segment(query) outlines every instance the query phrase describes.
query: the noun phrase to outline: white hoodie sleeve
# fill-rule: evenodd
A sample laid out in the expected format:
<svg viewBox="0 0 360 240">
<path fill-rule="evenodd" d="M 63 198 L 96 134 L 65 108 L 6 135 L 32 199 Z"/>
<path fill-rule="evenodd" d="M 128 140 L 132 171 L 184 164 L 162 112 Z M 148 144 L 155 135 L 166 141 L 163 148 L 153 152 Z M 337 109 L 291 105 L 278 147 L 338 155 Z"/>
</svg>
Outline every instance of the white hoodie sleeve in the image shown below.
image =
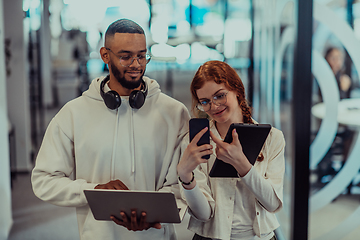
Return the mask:
<svg viewBox="0 0 360 240">
<path fill-rule="evenodd" d="M 165 177 L 166 181 L 160 186 L 159 191 L 166 192 L 170 192 L 174 193 L 176 199 L 177 205 L 181 210 L 180 213 L 185 214 L 187 206 L 186 202 L 184 200 L 181 196 L 180 188 L 178 183 L 177 172 L 177 166 L 181 157 L 183 152 L 187 145 L 185 144 L 188 130 L 188 123 L 190 119 L 190 115 L 188 111 L 185 106 L 181 106 L 181 110 L 174 111 L 174 113 L 180 113 L 177 118 L 180 123 L 173 125 L 178 127 L 176 135 L 177 137 L 175 147 L 174 149 L 168 149 L 171 153 L 171 157 L 172 157 L 170 165 L 166 171 L 166 175 Z"/>
<path fill-rule="evenodd" d="M 59 206 L 78 207 L 88 204 L 83 191 L 86 189 L 93 189 L 98 184 L 88 183 L 84 179 L 72 180 L 70 177 L 75 168 L 73 141 L 62 131 L 56 121 L 53 118 L 47 129 L 40 149 L 36 160 L 36 164 L 32 172 L 32 176 L 31 178 L 33 190 L 36 196 L 45 201 Z"/>
</svg>

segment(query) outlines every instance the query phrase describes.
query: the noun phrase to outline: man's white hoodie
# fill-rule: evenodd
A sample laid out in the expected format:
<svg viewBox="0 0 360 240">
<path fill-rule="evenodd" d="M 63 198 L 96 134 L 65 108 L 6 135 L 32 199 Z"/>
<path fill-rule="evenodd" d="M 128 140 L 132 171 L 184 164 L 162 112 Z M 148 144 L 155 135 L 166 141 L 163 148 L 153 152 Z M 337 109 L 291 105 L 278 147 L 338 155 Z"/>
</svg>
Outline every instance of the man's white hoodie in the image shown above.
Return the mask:
<svg viewBox="0 0 360 240">
<path fill-rule="evenodd" d="M 122 104 L 117 110 L 111 110 L 106 107 L 100 93 L 100 84 L 104 77 L 93 80 L 88 90 L 79 97 L 67 103 L 51 121 L 46 131 L 32 174 L 32 184 L 35 195 L 45 201 L 59 206 L 76 207 L 80 237 L 85 240 L 92 239 L 175 239 L 175 235 L 173 225 L 163 224 L 160 230 L 152 228 L 145 231 L 132 232 L 110 221 L 99 221 L 95 220 L 88 206 L 83 190 L 92 189 L 97 185 L 106 183 L 112 180 L 119 179 L 131 190 L 172 191 L 177 189 L 177 176 L 176 169 L 181 153 L 181 142 L 188 129 L 189 114 L 187 108 L 181 103 L 161 92 L 158 83 L 154 80 L 143 77 L 148 87 L 148 93 L 144 105 L 138 110 L 130 107 L 127 97 L 122 97 Z"/>
</svg>

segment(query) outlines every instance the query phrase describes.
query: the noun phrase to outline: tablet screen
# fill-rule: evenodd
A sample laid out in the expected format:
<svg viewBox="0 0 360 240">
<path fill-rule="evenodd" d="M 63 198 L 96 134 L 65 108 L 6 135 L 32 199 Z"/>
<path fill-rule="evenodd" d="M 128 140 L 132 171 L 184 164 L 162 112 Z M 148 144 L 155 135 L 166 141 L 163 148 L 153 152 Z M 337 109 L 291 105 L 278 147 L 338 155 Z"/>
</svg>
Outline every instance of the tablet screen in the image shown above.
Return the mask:
<svg viewBox="0 0 360 240">
<path fill-rule="evenodd" d="M 271 125 L 267 124 L 256 124 L 236 123 L 232 123 L 229 128 L 226 137 L 224 138 L 224 142 L 231 143 L 233 139 L 232 138 L 232 131 L 235 127 L 236 130 L 245 155 L 248 159 L 251 164 L 254 165 L 261 150 L 271 129 Z M 209 175 L 211 177 L 238 177 L 237 171 L 233 166 L 218 159 L 216 159 L 212 168 Z"/>
</svg>

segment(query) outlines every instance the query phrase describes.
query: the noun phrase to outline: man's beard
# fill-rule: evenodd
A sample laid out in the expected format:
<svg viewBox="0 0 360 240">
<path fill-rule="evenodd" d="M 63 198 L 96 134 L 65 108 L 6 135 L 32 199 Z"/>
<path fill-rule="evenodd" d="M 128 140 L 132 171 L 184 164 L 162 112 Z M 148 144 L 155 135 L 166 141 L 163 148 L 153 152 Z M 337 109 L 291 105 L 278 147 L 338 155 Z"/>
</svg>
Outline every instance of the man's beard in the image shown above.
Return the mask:
<svg viewBox="0 0 360 240">
<path fill-rule="evenodd" d="M 111 61 L 110 66 L 111 64 L 111 68 L 110 68 L 112 73 L 118 82 L 125 88 L 130 89 L 134 89 L 139 87 L 143 80 L 144 71 L 138 80 L 134 81 L 130 81 L 126 80 L 124 76 L 123 75 L 122 77 L 120 72 L 114 64 Z"/>
</svg>

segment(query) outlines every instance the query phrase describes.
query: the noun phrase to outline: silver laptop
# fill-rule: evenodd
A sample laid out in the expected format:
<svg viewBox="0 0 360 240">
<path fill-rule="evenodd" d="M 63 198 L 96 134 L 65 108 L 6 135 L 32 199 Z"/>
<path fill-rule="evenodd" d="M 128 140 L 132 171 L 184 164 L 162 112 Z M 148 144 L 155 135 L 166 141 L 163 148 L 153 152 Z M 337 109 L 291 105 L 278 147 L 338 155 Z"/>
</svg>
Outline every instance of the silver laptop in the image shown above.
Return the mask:
<svg viewBox="0 0 360 240">
<path fill-rule="evenodd" d="M 175 195 L 169 192 L 145 191 L 117 190 L 96 189 L 91 190 L 84 190 L 84 192 L 91 210 L 96 220 L 106 220 L 111 221 L 110 216 L 112 215 L 122 220 L 120 213 L 122 211 L 126 213 L 129 218 L 131 214 L 131 210 L 135 209 L 139 220 L 142 211 L 147 212 L 147 222 L 174 223 L 180 223 L 182 218 L 182 213 L 176 204 Z"/>
</svg>

